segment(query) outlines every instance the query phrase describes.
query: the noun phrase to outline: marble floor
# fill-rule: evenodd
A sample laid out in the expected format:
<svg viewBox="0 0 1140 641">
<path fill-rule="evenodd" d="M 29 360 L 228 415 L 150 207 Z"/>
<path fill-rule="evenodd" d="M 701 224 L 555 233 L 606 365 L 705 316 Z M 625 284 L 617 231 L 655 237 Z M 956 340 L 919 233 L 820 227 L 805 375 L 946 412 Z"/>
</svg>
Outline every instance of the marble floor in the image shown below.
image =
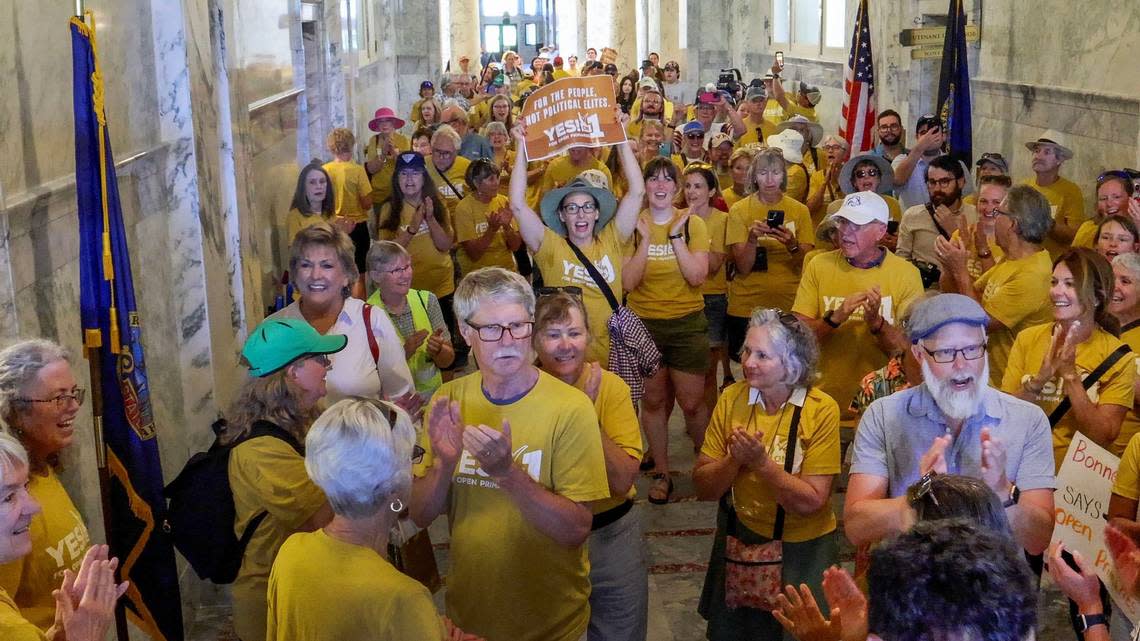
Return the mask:
<svg viewBox="0 0 1140 641">
<path fill-rule="evenodd" d="M 694 457 L 691 440 L 686 436 L 678 407 L 670 420 L 671 466 L 674 470 L 675 490 L 670 504 L 660 506 L 647 503 L 644 499 L 650 480 L 644 477 L 638 481 L 638 507 L 642 512 L 650 564 L 649 573 L 650 599 L 648 631 L 648 641 L 697 641 L 704 638 L 705 623 L 696 610 L 712 539 L 716 507 L 714 503 L 696 501 L 690 475 Z M 1037 639 L 1056 641 L 1074 639 L 1067 622 L 1067 603 L 1046 575 L 1043 579 L 1039 602 L 1039 623 Z M 200 609 L 190 629 L 189 639 L 198 641 L 235 639 L 228 610 L 224 605 Z M 441 571 L 446 574 L 448 560 L 448 532 L 445 518 L 440 518 L 430 529 Z M 853 548 L 845 543 L 841 548 L 841 558 L 845 567 L 852 568 Z M 834 501 L 837 512 L 841 515 L 845 479 L 841 479 Z M 443 590 L 435 598 L 442 607 Z M 844 443 L 850 439 L 849 430 L 845 430 Z"/>
</svg>

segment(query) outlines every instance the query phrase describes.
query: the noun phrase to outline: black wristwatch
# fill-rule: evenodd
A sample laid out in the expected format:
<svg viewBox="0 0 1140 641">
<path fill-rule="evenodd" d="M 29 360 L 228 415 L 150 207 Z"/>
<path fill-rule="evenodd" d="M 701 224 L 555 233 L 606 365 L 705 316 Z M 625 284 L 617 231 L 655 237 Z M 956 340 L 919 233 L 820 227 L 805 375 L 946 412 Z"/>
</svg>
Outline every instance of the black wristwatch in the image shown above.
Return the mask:
<svg viewBox="0 0 1140 641">
<path fill-rule="evenodd" d="M 838 323 L 833 320 L 833 316 L 834 310 L 829 310 L 824 314 L 822 318 L 827 325 L 834 329 L 837 329 L 841 327 L 841 323 Z"/>
<path fill-rule="evenodd" d="M 679 234 L 673 235 L 669 235 L 668 238 L 670 240 L 674 240 L 681 239 L 685 236 L 681 233 Z"/>
<path fill-rule="evenodd" d="M 1085 615 L 1078 615 L 1076 620 L 1078 633 L 1083 633 L 1093 626 L 1100 625 L 1107 625 L 1108 623 L 1106 617 L 1102 612 L 1097 614 Z"/>
<path fill-rule="evenodd" d="M 1011 484 L 1009 494 L 1003 505 L 1004 508 L 1008 508 L 1018 504 L 1020 496 L 1020 490 L 1016 484 Z"/>
</svg>

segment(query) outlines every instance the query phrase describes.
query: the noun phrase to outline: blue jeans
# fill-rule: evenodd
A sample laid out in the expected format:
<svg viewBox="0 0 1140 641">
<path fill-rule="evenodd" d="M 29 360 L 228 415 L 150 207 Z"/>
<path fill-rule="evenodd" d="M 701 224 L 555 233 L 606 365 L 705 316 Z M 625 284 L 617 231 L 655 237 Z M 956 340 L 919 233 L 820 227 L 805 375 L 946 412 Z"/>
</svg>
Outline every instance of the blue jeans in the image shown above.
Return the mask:
<svg viewBox="0 0 1140 641">
<path fill-rule="evenodd" d="M 615 522 L 592 532 L 587 542 L 590 565 L 591 593 L 589 599 L 591 611 L 587 634 L 588 641 L 645 641 L 647 632 L 648 586 L 646 555 L 642 533 L 640 506 L 636 506 Z"/>
</svg>

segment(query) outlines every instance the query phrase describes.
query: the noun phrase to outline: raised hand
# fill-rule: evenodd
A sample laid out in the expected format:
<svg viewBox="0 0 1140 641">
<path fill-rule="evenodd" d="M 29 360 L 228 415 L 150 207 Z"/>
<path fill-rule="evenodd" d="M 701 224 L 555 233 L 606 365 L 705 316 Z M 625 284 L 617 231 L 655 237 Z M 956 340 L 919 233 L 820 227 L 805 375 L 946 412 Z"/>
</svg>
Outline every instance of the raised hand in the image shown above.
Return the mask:
<svg viewBox="0 0 1140 641">
<path fill-rule="evenodd" d="M 952 437 L 948 435 L 944 435 L 934 439 L 932 445 L 922 457 L 920 461 L 920 473 L 924 476 L 933 470 L 938 474 L 946 474 L 948 469 L 945 454 L 946 450 L 952 442 Z"/>
<path fill-rule="evenodd" d="M 729 436 L 728 443 L 728 451 L 731 457 L 745 467 L 754 472 L 760 473 L 771 459 L 763 442 L 764 433 L 752 434 L 741 428 L 735 428 Z"/>
<path fill-rule="evenodd" d="M 407 336 L 404 341 L 403 345 L 405 352 L 405 360 L 411 359 L 414 354 L 428 337 L 429 333 L 427 330 L 419 330 Z"/>
<path fill-rule="evenodd" d="M 602 368 L 599 362 L 594 362 L 587 365 L 589 371 L 584 391 L 592 402 L 596 402 L 600 388 L 602 379 Z"/>
<path fill-rule="evenodd" d="M 428 338 L 427 352 L 429 356 L 433 357 L 439 354 L 444 345 L 443 330 L 440 328 L 435 330 Z"/>
<path fill-rule="evenodd" d="M 428 424 L 428 432 L 434 456 L 442 460 L 447 467 L 454 467 L 463 449 L 463 426 L 458 402 L 443 397 L 435 399 L 431 406 Z"/>
<path fill-rule="evenodd" d="M 834 566 L 824 571 L 822 589 L 832 610 L 831 615 L 831 622 L 838 621 L 842 641 L 866 641 L 868 634 L 867 611 L 867 600 L 847 570 Z"/>
<path fill-rule="evenodd" d="M 798 591 L 793 585 L 786 585 L 783 593 L 777 596 L 778 608 L 771 613 L 780 622 L 784 629 L 799 641 L 841 641 L 839 622 L 834 619 L 830 621 L 824 618 L 812 593 L 806 584 L 801 584 Z"/>
<path fill-rule="evenodd" d="M 485 425 L 468 426 L 463 429 L 462 436 L 463 447 L 477 459 L 483 471 L 493 477 L 501 477 L 509 471 L 513 464 L 510 423 L 503 419 L 501 432 Z"/>
<path fill-rule="evenodd" d="M 992 436 L 989 428 L 983 428 L 980 435 L 981 445 L 981 472 L 982 480 L 1003 500 L 1010 490 L 1010 484 L 1007 478 L 1006 471 L 1007 454 L 1005 445 L 1003 441 Z"/>
</svg>

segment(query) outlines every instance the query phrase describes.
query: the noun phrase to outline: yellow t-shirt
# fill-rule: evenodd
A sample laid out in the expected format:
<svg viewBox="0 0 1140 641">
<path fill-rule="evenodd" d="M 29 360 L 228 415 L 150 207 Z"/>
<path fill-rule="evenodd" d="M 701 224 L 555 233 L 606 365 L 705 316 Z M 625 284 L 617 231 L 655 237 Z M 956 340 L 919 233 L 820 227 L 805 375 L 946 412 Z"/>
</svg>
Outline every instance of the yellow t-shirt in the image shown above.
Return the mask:
<svg viewBox="0 0 1140 641">
<path fill-rule="evenodd" d="M 829 206 L 833 203 L 842 203 L 843 197 L 842 191 L 837 180 L 828 185 L 826 178 L 826 171 L 816 171 L 809 177 L 808 200 L 812 199 L 818 194 L 822 194 L 821 205 L 816 209 L 811 211 L 811 218 L 814 223 L 818 224 L 829 210 Z"/>
<path fill-rule="evenodd" d="M 1128 443 L 1124 451 L 1119 464 L 1116 477 L 1112 487 L 1112 493 L 1135 501 L 1140 499 L 1140 438 L 1132 438 Z"/>
<path fill-rule="evenodd" d="M 1030 327 L 1052 321 L 1052 302 L 1049 296 L 1052 267 L 1048 252 L 1042 249 L 1031 256 L 1016 260 L 1002 260 L 976 280 L 974 284 L 975 290 L 981 291 L 981 303 L 987 314 L 1004 325 L 1004 329 L 989 332 L 988 351 L 991 386 L 1000 387 L 1015 337 L 1022 331 Z"/>
<path fill-rule="evenodd" d="M 510 497 L 482 472 L 476 459 L 464 450 L 456 467 L 448 499 L 451 565 L 447 580 L 447 614 L 462 630 L 495 641 L 577 641 L 585 632 L 589 617 L 589 564 L 585 545 L 571 548 L 557 544 L 528 522 Z M 523 398 L 506 405 L 493 404 L 483 393 L 480 371 L 445 383 L 435 395 L 459 401 L 464 424 L 500 428 L 504 420 L 509 421 L 516 462 L 541 486 L 571 501 L 585 503 L 609 498 L 598 417 L 585 394 L 541 371 L 536 384 Z M 430 466 L 434 457 L 424 430 L 420 442 L 426 451 L 423 466 Z"/>
<path fill-rule="evenodd" d="M 288 236 L 286 240 L 286 245 L 291 244 L 293 238 L 303 229 L 321 222 L 331 223 L 333 219 L 319 214 L 313 214 L 305 215 L 295 208 L 289 210 L 286 220 Z"/>
<path fill-rule="evenodd" d="M 241 442 L 231 451 L 228 469 L 236 513 L 234 532 L 239 538 L 252 518 L 264 511 L 269 513 L 257 528 L 246 549 L 240 571 L 232 587 L 234 628 L 242 641 L 260 641 L 266 638 L 267 605 L 266 595 L 271 567 L 282 543 L 326 503 L 325 494 L 308 478 L 303 457 L 288 444 L 278 438 L 265 436 Z"/>
<path fill-rule="evenodd" d="M 583 302 L 587 312 L 587 322 L 590 338 L 586 360 L 608 363 L 610 341 L 607 323 L 613 311 L 608 301 L 570 247 L 567 239 L 549 229 L 545 229 L 543 239 L 538 251 L 534 255 L 534 262 L 541 272 L 545 284 L 552 287 L 575 286 L 582 288 Z M 612 221 L 599 232 L 590 246 L 579 248 L 603 277 L 620 304 L 623 298 L 621 274 L 625 247 L 630 239 L 620 239 L 616 224 Z"/>
<path fill-rule="evenodd" d="M 294 534 L 282 545 L 269 577 L 267 641 L 439 641 L 445 638 L 442 621 L 435 609 L 430 592 L 423 585 L 399 571 L 385 558 L 371 549 L 332 538 L 321 529 L 315 532 Z"/>
<path fill-rule="evenodd" d="M 373 189 L 373 203 L 382 203 L 390 197 L 392 192 L 392 182 L 395 170 L 395 161 L 393 157 L 383 164 L 378 172 L 371 176 L 370 183 Z M 364 151 L 366 163 L 377 159 L 379 152 L 379 133 L 370 137 Z M 399 132 L 392 132 L 389 137 L 397 153 L 410 151 L 411 147 L 409 139 Z"/>
<path fill-rule="evenodd" d="M 794 256 L 788 252 L 786 247 L 776 239 L 767 236 L 759 239 L 757 247 L 764 247 L 767 253 L 768 271 L 754 271 L 747 274 L 737 273 L 728 286 L 728 314 L 737 317 L 748 318 L 755 307 L 766 307 L 787 310 L 792 306 L 800 280 L 801 268 L 794 263 Z M 800 244 L 814 244 L 814 229 L 807 206 L 786 196 L 773 205 L 768 205 L 754 195 L 736 203 L 728 214 L 725 236 L 727 260 L 731 260 L 733 255 L 732 245 L 747 243 L 751 225 L 757 221 L 766 221 L 769 211 L 782 209 L 785 213 L 784 227 L 794 234 Z"/>
<path fill-rule="evenodd" d="M 619 376 L 603 368 L 602 376 L 597 396 L 593 404 L 603 433 L 619 447 L 636 460 L 640 461 L 644 452 L 644 446 L 629 387 Z M 626 496 L 615 496 L 592 503 L 591 508 L 594 514 L 598 514 L 618 506 L 636 495 L 635 485 L 631 487 Z M 589 369 L 587 366 L 574 386 L 584 392 L 589 378 Z"/>
<path fill-rule="evenodd" d="M 0 588 L 12 595 L 22 617 L 45 632 L 54 623 L 55 603 L 52 591 L 60 587 L 65 569 L 77 573 L 84 557 L 91 544 L 88 531 L 82 517 L 55 472 L 49 469 L 47 475 L 29 473 L 29 492 L 43 508 L 31 519 L 29 534 L 33 551 L 22 558 L 0 566 Z"/>
<path fill-rule="evenodd" d="M 1064 221 L 1071 226 L 1080 226 L 1086 219 L 1084 211 L 1083 196 L 1081 189 L 1074 183 L 1062 177 L 1058 177 L 1057 181 L 1048 186 L 1040 186 L 1035 177 L 1024 183 L 1037 190 L 1044 196 L 1051 206 L 1054 221 Z M 1054 258 L 1069 248 L 1050 237 L 1046 237 L 1044 246 Z"/>
<path fill-rule="evenodd" d="M 728 439 L 734 429 L 741 428 L 753 434 L 762 433 L 764 443 L 773 461 L 782 467 L 785 463 L 790 429 L 794 411 L 793 400 L 805 393 L 803 389 L 794 390 L 792 399 L 773 415 L 768 415 L 756 395 L 757 403 L 749 404 L 754 394 L 746 381 L 740 381 L 729 386 L 721 395 L 711 415 L 701 454 L 719 460 L 728 456 Z M 793 474 L 798 476 L 837 475 L 840 471 L 840 437 L 838 404 L 816 387 L 806 391 L 793 454 Z M 754 472 L 742 468 L 733 483 L 733 501 L 741 521 L 755 533 L 768 537 L 773 536 L 777 503 L 771 488 Z M 833 531 L 838 523 L 829 500 L 823 508 L 811 515 L 801 516 L 785 509 L 783 541 L 800 542 L 811 540 Z"/>
<path fill-rule="evenodd" d="M 547 166 L 539 188 L 540 196 L 554 189 L 564 186 L 584 171 L 592 169 L 602 171 L 606 176 L 608 184 L 612 185 L 612 175 L 608 168 L 600 161 L 595 158 L 588 158 L 585 165 L 577 166 L 571 163 L 568 156 L 563 155 L 552 159 Z"/>
<path fill-rule="evenodd" d="M 1095 247 L 1097 231 L 1099 224 L 1096 220 L 1089 220 L 1083 221 L 1077 231 L 1071 244 L 1072 247 L 1080 247 L 1092 249 Z"/>
<path fill-rule="evenodd" d="M 352 161 L 333 161 L 327 162 L 323 167 L 329 175 L 331 183 L 330 188 L 334 191 L 337 215 L 348 218 L 357 223 L 366 221 L 370 212 L 360 207 L 360 198 L 371 194 L 372 186 L 363 166 Z"/>
<path fill-rule="evenodd" d="M 1134 435 L 1140 432 L 1140 419 L 1134 405 L 1125 416 L 1120 433 L 1117 438 L 1109 449 L 1114 453 L 1122 452 L 1130 443 Z M 1140 377 L 1140 326 L 1126 326 L 1122 331 L 1120 339 L 1131 348 L 1133 352 L 1137 355 L 1135 359 L 1137 376 Z"/>
<path fill-rule="evenodd" d="M 977 223 L 967 223 L 967 231 L 971 240 L 963 242 L 968 251 L 967 262 L 967 270 L 971 278 L 976 279 L 980 278 L 985 271 L 977 254 L 974 248 L 972 239 L 976 232 Z M 995 265 L 1001 262 L 1004 257 L 1004 250 L 995 242 L 993 237 L 989 237 L 989 246 Z M 961 238 L 960 229 L 955 229 L 951 234 L 951 240 L 957 240 Z"/>
<path fill-rule="evenodd" d="M 628 294 L 627 304 L 639 317 L 654 319 L 673 319 L 704 309 L 704 301 L 700 286 L 691 286 L 684 278 L 671 241 L 668 237 L 671 229 L 684 210 L 675 210 L 672 218 L 666 224 L 658 224 L 652 221 L 650 213 L 646 209 L 639 215 L 649 223 L 648 258 L 642 281 Z M 688 218 L 686 244 L 691 252 L 708 252 L 710 245 L 709 235 L 704 220 L 697 215 Z"/>
<path fill-rule="evenodd" d="M 459 262 L 461 273 L 466 274 L 481 267 L 497 266 L 513 271 L 518 271 L 514 255 L 507 246 L 502 229 L 495 234 L 490 244 L 478 260 L 471 260 L 462 243 L 482 237 L 489 225 L 488 218 L 490 214 L 502 208 L 509 208 L 509 201 L 507 197 L 500 195 L 493 197 L 489 203 L 483 203 L 472 193 L 463 198 L 456 207 L 454 213 L 455 229 L 458 246 L 456 256 Z M 513 217 L 509 227 L 517 232 L 517 223 Z"/>
<path fill-rule="evenodd" d="M 455 207 L 463 196 L 466 189 L 465 177 L 466 171 L 470 164 L 470 160 L 461 156 L 456 156 L 452 165 L 442 176 L 436 168 L 433 162 L 427 161 L 428 173 L 448 209 L 449 216 L 454 212 Z"/>
<path fill-rule="evenodd" d="M 46 641 L 44 633 L 38 628 L 23 617 L 19 609 L 4 589 L 0 587 L 0 637 L 5 641 Z"/>
<path fill-rule="evenodd" d="M 785 195 L 802 204 L 806 201 L 809 189 L 809 179 L 806 168 L 798 164 L 789 164 L 787 166 L 787 179 Z"/>
<path fill-rule="evenodd" d="M 768 138 L 776 133 L 777 123 L 767 119 L 758 124 L 750 119 L 745 119 L 746 130 L 736 142 L 736 147 L 739 148 L 747 144 L 766 143 Z M 759 128 L 759 133 L 756 132 Z"/>
<path fill-rule="evenodd" d="M 1013 345 L 1002 381 L 1002 390 L 1014 394 L 1021 389 L 1023 382 L 1036 376 L 1051 344 L 1053 323 L 1032 326 L 1018 334 Z M 1133 408 L 1133 385 L 1136 374 L 1135 361 L 1126 356 L 1113 365 L 1088 391 L 1089 399 L 1098 405 L 1110 404 Z M 1082 379 L 1101 364 L 1103 360 L 1121 345 L 1121 341 L 1098 327 L 1089 339 L 1077 345 L 1075 358 L 1076 370 Z M 1080 431 L 1075 413 L 1070 409 L 1052 429 L 1055 462 L 1058 468 L 1075 432 Z M 1035 402 L 1048 416 L 1065 396 L 1061 376 L 1057 375 L 1055 379 L 1048 382 Z"/>
<path fill-rule="evenodd" d="M 709 253 L 730 254 L 725 244 L 725 237 L 728 213 L 715 208 L 710 208 L 707 215 L 704 219 L 710 240 Z M 709 274 L 702 288 L 702 295 L 718 295 L 727 293 L 726 265 L 731 256 L 726 254 L 725 261 L 717 272 Z"/>
<path fill-rule="evenodd" d="M 748 195 L 739 193 L 738 194 L 735 183 L 732 187 L 723 190 L 722 195 L 726 205 L 730 208 Z"/>
<path fill-rule="evenodd" d="M 452 294 L 455 288 L 453 265 L 450 253 L 438 250 L 431 236 L 429 225 L 426 220 L 421 223 L 419 228 L 409 242 L 406 248 L 411 257 L 413 268 L 412 288 L 430 291 L 440 298 Z M 408 226 L 415 214 L 415 207 L 404 201 L 398 227 Z M 381 239 L 394 240 L 399 232 L 381 228 L 378 235 Z M 391 202 L 382 205 L 379 219 L 384 222 L 390 214 Z M 446 215 L 441 221 L 442 226 L 451 234 L 450 217 Z"/>
<path fill-rule="evenodd" d="M 809 318 L 821 319 L 826 312 L 841 307 L 846 297 L 878 286 L 882 295 L 880 313 L 884 320 L 896 326 L 911 305 L 922 297 L 923 290 L 919 273 L 913 265 L 887 250 L 880 266 L 864 269 L 851 266 L 839 249 L 816 256 L 804 271 L 792 311 Z M 863 376 L 886 365 L 888 357 L 881 349 L 863 318 L 863 309 L 859 308 L 820 344 L 821 389 L 844 407 L 848 406 Z"/>
</svg>

